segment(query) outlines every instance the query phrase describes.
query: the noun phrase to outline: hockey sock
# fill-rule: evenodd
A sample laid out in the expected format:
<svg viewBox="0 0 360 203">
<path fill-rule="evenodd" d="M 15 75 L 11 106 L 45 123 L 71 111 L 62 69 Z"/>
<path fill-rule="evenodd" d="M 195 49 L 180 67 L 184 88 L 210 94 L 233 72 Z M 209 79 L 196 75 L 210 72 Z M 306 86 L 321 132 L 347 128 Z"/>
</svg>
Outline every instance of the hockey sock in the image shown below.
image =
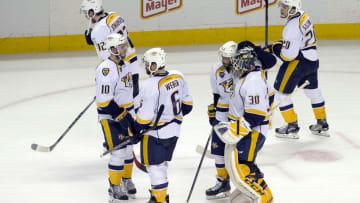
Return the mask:
<svg viewBox="0 0 360 203">
<path fill-rule="evenodd" d="M 130 160 L 125 160 L 124 171 L 123 178 L 130 178 L 132 177 L 133 163 L 133 159 L 128 159 Z"/>
<path fill-rule="evenodd" d="M 291 105 L 284 106 L 279 108 L 284 119 L 286 123 L 292 123 L 296 121 L 297 121 L 297 115 L 294 110 L 293 105 L 294 104 L 289 104 Z"/>
<path fill-rule="evenodd" d="M 326 119 L 325 103 L 326 102 L 320 102 L 322 103 L 312 104 L 313 111 L 316 119 L 319 120 Z"/>
</svg>

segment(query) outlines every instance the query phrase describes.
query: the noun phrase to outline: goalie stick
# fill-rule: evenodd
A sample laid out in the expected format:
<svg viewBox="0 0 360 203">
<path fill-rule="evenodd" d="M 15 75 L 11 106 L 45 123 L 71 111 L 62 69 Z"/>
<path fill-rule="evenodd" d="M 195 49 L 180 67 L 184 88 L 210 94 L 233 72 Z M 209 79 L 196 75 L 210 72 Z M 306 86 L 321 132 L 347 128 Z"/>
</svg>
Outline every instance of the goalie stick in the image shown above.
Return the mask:
<svg viewBox="0 0 360 203">
<path fill-rule="evenodd" d="M 271 108 L 268 114 L 270 114 L 282 104 L 280 103 L 282 103 L 290 98 L 295 94 L 298 89 L 302 89 L 306 86 L 310 84 L 310 83 L 307 79 L 302 85 L 295 89 L 292 93 L 287 96 L 286 97 Z M 214 157 L 211 153 L 210 150 L 206 150 L 203 146 L 199 145 L 197 145 L 196 148 L 196 152 L 200 154 L 203 154 L 205 150 L 205 157 L 209 158 L 210 159 L 214 159 Z"/>
<path fill-rule="evenodd" d="M 33 143 L 31 146 L 31 149 L 35 150 L 33 151 L 44 152 L 51 152 L 63 138 L 67 133 L 80 118 L 94 102 L 96 99 L 96 97 L 95 96 L 92 100 L 85 108 L 75 119 L 70 125 L 61 135 L 56 141 L 55 143 L 49 146 L 44 146 Z"/>
<path fill-rule="evenodd" d="M 162 104 L 159 109 L 157 113 L 156 118 L 154 124 L 151 128 L 148 129 L 143 132 L 141 132 L 138 136 L 142 137 L 145 134 L 152 130 L 156 129 L 157 126 L 160 118 L 164 110 L 164 105 Z M 100 155 L 101 158 L 108 154 L 125 146 L 131 143 L 131 137 L 128 137 L 125 141 L 120 144 L 116 146 L 112 149 L 104 152 Z"/>
</svg>

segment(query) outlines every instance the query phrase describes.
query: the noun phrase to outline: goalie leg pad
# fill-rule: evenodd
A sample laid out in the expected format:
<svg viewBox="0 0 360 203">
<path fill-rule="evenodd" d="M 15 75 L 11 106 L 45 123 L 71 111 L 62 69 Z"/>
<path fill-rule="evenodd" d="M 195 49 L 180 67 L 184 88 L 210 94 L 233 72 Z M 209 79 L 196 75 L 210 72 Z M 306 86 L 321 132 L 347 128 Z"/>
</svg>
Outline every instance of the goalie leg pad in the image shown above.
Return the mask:
<svg viewBox="0 0 360 203">
<path fill-rule="evenodd" d="M 230 198 L 230 202 L 233 203 L 255 203 L 255 201 L 249 197 L 247 196 L 243 193 L 236 189 L 231 193 Z"/>
<path fill-rule="evenodd" d="M 238 163 L 238 152 L 236 151 L 234 146 L 227 145 L 225 153 L 225 163 L 231 180 L 237 189 L 243 193 L 248 197 L 254 201 L 254 203 L 267 203 L 268 199 L 269 199 L 266 190 L 263 189 L 261 185 L 257 183 L 257 179 L 256 172 L 256 167 L 250 162 L 246 162 Z"/>
</svg>

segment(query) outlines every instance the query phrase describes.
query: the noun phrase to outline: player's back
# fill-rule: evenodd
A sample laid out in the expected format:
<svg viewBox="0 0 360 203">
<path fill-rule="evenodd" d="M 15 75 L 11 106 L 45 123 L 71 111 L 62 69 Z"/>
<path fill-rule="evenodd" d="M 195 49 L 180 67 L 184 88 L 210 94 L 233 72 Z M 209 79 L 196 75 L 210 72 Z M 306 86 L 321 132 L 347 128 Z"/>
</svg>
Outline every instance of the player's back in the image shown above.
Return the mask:
<svg viewBox="0 0 360 203">
<path fill-rule="evenodd" d="M 292 58 L 297 56 L 300 51 L 307 60 L 315 61 L 318 60 L 318 57 L 316 49 L 316 40 L 314 28 L 309 16 L 306 12 L 300 10 L 296 15 L 289 19 L 284 28 L 283 33 L 283 47 L 281 52 L 284 57 L 292 60 Z"/>
<path fill-rule="evenodd" d="M 107 12 L 106 14 L 105 12 L 105 17 L 101 18 L 95 25 L 91 33 L 91 38 L 94 44 L 99 58 L 103 60 L 104 60 L 110 56 L 110 53 L 106 50 L 105 45 L 105 40 L 108 35 L 112 33 L 118 33 L 122 34 L 126 37 L 128 38 L 129 46 L 126 56 L 128 58 L 131 54 L 135 53 L 135 50 L 133 45 L 128 37 L 128 34 L 125 22 L 123 18 L 118 14 L 114 12 Z M 130 57 L 129 60 L 131 59 Z"/>
<path fill-rule="evenodd" d="M 142 100 L 142 105 L 139 110 L 137 120 L 141 119 L 144 120 L 144 118 L 152 120 L 160 106 L 160 105 L 164 104 L 164 109 L 163 113 L 160 118 L 158 125 L 158 130 L 148 133 L 152 136 L 164 139 L 180 135 L 180 126 L 182 122 L 183 118 L 182 108 L 182 104 L 187 104 L 192 105 L 192 98 L 189 93 L 187 85 L 183 75 L 178 71 L 170 71 L 162 74 L 158 74 L 148 79 L 143 82 L 140 95 Z"/>
</svg>

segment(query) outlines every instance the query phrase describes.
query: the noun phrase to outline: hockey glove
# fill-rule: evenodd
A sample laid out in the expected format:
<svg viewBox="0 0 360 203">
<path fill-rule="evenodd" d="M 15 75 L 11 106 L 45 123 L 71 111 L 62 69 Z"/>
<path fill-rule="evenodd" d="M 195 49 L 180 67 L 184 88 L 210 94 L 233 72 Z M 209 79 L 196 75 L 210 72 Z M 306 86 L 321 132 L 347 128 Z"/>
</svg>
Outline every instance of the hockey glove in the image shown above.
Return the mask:
<svg viewBox="0 0 360 203">
<path fill-rule="evenodd" d="M 208 112 L 209 122 L 211 126 L 213 126 L 219 123 L 220 122 L 216 120 L 216 109 L 214 105 L 215 104 L 212 104 L 208 105 Z"/>
<path fill-rule="evenodd" d="M 87 30 L 85 30 L 85 38 L 88 45 L 94 45 L 93 40 L 92 42 L 91 35 L 92 29 L 89 29 L 89 31 Z"/>
<path fill-rule="evenodd" d="M 259 44 L 256 44 L 247 40 L 245 41 L 241 41 L 243 42 L 238 43 L 237 50 L 244 49 L 242 48 L 249 47 L 253 48 L 257 47 L 261 47 L 260 46 Z"/>
<path fill-rule="evenodd" d="M 281 51 L 282 45 L 282 40 L 277 40 L 279 41 L 276 41 L 266 47 L 268 50 L 269 48 L 270 53 L 277 54 L 275 53 Z"/>
</svg>

